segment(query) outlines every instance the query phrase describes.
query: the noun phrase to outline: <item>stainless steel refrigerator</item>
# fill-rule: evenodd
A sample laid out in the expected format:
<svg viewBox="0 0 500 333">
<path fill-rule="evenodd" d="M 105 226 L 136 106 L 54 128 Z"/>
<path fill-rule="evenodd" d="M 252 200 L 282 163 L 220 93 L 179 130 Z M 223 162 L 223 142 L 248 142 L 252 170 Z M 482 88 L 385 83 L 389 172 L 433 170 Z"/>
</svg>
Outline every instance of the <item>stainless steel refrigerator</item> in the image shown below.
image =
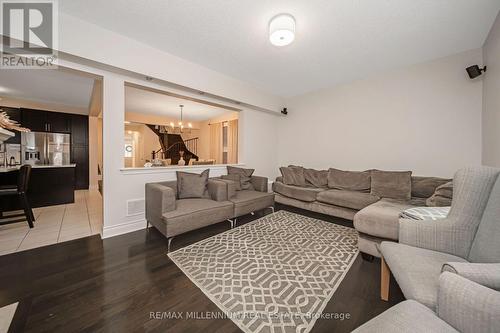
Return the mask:
<svg viewBox="0 0 500 333">
<path fill-rule="evenodd" d="M 23 132 L 21 135 L 21 153 L 22 163 L 34 165 L 55 165 L 57 166 L 70 164 L 71 138 L 70 134 L 35 132 Z"/>
</svg>

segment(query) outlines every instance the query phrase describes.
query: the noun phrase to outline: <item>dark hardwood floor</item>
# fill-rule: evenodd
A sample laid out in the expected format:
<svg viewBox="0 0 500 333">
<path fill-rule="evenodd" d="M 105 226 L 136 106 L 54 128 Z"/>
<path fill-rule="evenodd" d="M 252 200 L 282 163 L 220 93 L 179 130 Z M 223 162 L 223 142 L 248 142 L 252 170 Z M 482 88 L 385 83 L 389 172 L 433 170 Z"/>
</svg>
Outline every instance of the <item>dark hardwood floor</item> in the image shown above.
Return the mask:
<svg viewBox="0 0 500 333">
<path fill-rule="evenodd" d="M 220 312 L 218 308 L 171 262 L 166 254 L 166 240 L 155 229 L 151 228 L 103 240 L 98 236 L 94 236 L 22 252 L 0 256 L 0 306 L 20 301 L 10 332 L 224 332 L 239 332 L 238 328 L 230 319 L 186 319 L 186 313 Z M 349 319 L 319 319 L 311 332 L 348 332 L 395 304 L 403 300 L 402 293 L 391 278 L 391 302 L 384 302 L 379 299 L 380 261 L 366 262 L 359 256 L 323 312 L 349 314 Z M 229 229 L 229 223 L 225 222 L 174 238 L 172 250 L 185 246 Z M 284 209 L 352 227 L 352 222 L 279 205 L 278 209 Z M 182 313 L 183 318 L 158 320 L 151 318 L 151 312 L 171 312 Z M 239 225 L 258 218 L 260 214 L 239 219 Z"/>
</svg>

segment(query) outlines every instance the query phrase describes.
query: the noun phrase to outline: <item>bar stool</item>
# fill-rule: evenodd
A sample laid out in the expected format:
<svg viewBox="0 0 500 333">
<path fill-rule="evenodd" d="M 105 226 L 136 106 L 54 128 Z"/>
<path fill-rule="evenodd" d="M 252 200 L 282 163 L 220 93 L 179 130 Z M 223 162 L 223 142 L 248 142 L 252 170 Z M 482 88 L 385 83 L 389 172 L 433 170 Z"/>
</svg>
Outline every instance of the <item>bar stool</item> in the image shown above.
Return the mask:
<svg viewBox="0 0 500 333">
<path fill-rule="evenodd" d="M 0 197 L 7 196 L 17 196 L 24 210 L 24 214 L 11 215 L 7 216 L 3 216 L 0 211 L 0 225 L 3 224 L 17 223 L 18 222 L 27 221 L 30 228 L 34 227 L 33 223 L 35 220 L 34 215 L 26 194 L 28 189 L 29 181 L 32 167 L 29 165 L 24 165 L 19 169 L 17 181 L 17 185 L 6 185 L 0 186 Z M 10 220 L 17 217 L 25 217 L 22 219 Z"/>
</svg>

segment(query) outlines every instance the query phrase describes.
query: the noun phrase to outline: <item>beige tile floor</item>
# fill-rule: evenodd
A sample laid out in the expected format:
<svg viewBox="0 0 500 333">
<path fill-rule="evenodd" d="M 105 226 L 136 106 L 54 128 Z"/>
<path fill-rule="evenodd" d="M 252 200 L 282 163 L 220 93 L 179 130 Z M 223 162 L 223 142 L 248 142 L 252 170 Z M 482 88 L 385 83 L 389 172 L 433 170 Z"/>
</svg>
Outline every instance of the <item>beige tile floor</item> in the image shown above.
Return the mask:
<svg viewBox="0 0 500 333">
<path fill-rule="evenodd" d="M 23 222 L 0 226 L 0 255 L 16 252 L 75 239 L 101 233 L 102 227 L 102 198 L 99 192 L 91 190 L 89 191 L 75 191 L 75 203 L 63 205 L 38 208 L 33 209 L 36 221 L 34 229 L 30 229 L 25 221 Z"/>
</svg>

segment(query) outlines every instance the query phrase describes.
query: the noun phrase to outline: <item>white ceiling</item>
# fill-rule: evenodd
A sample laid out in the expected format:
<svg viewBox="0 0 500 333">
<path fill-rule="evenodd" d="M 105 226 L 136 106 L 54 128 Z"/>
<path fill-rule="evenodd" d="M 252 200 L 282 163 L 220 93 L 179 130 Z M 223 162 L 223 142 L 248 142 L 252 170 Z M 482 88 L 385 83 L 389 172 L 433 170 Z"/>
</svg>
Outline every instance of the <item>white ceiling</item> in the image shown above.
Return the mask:
<svg viewBox="0 0 500 333">
<path fill-rule="evenodd" d="M 125 0 L 64 0 L 59 3 L 60 9 L 67 13 L 181 57 L 250 83 L 269 92 L 286 97 L 369 76 L 389 69 L 421 62 L 481 47 L 500 8 L 500 0 L 266 0 L 239 0 L 235 1 L 219 0 L 151 0 L 147 1 Z M 268 21 L 275 15 L 284 12 L 294 15 L 298 24 L 295 43 L 283 48 L 274 47 L 268 42 L 267 31 Z"/>
<path fill-rule="evenodd" d="M 44 103 L 59 104 L 72 107 L 88 109 L 94 81 L 93 77 L 83 76 L 61 70 L 41 70 L 0 70 L 0 97 L 6 97 Z"/>
<path fill-rule="evenodd" d="M 227 110 L 196 102 L 170 96 L 137 88 L 126 86 L 125 91 L 125 111 L 130 112 L 154 115 L 178 119 L 180 116 L 180 109 L 179 105 L 184 105 L 183 112 L 183 118 L 188 121 L 202 121 L 211 119 L 232 112 Z"/>
</svg>

